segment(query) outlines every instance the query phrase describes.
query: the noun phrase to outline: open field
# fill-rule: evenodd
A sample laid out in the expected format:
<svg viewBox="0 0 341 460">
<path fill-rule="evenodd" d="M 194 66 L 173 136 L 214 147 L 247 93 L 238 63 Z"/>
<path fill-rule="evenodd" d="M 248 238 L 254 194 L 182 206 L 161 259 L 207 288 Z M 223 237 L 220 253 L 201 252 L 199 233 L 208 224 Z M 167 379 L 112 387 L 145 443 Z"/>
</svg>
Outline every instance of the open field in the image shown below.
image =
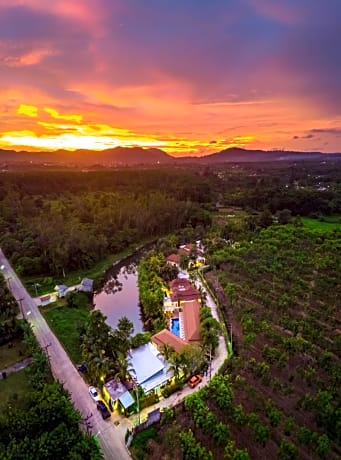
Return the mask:
<svg viewBox="0 0 341 460">
<path fill-rule="evenodd" d="M 10 347 L 6 344 L 0 347 L 0 370 L 10 366 L 24 359 L 30 355 L 29 350 L 27 346 L 21 339 L 16 339 L 11 342 L 12 346 Z"/>
<path fill-rule="evenodd" d="M 58 303 L 52 304 L 48 307 L 42 307 L 41 310 L 49 325 L 60 341 L 74 363 L 80 363 L 81 361 L 79 334 L 78 328 L 83 324 L 84 324 L 89 314 L 88 308 L 80 309 L 82 308 L 71 308 L 62 303 L 63 304 Z"/>
<path fill-rule="evenodd" d="M 1 396 L 0 401 L 0 410 L 7 405 L 7 404 L 11 399 L 11 403 L 14 404 L 16 400 L 20 400 L 21 397 L 26 395 L 29 390 L 30 392 L 30 386 L 28 378 L 24 369 L 17 372 L 12 373 L 4 380 L 0 380 L 0 392 Z"/>
<path fill-rule="evenodd" d="M 313 230 L 317 230 L 325 232 L 336 230 L 341 230 L 341 216 L 327 216 L 321 220 L 307 217 L 303 217 L 302 219 L 302 223 L 308 228 Z"/>
</svg>

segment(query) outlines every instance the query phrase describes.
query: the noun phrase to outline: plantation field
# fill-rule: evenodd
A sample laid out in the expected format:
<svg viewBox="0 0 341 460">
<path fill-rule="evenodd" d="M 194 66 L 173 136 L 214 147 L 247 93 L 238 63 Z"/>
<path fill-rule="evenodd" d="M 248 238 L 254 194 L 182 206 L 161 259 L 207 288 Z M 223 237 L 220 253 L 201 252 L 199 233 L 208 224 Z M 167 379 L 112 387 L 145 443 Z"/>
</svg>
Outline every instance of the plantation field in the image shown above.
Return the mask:
<svg viewBox="0 0 341 460">
<path fill-rule="evenodd" d="M 188 458 L 215 458 L 239 460 L 256 459 L 307 460 L 323 458 L 336 459 L 341 456 L 341 419 L 340 402 L 341 369 L 339 357 L 341 341 L 341 318 L 340 314 L 341 280 L 340 254 L 341 248 L 341 233 L 313 231 L 305 227 L 290 225 L 273 225 L 254 234 L 251 241 L 242 241 L 237 247 L 217 242 L 208 257 L 212 270 L 206 275 L 220 302 L 221 309 L 228 323 L 232 325 L 235 354 L 220 376 L 214 377 L 208 387 L 186 399 L 184 404 L 177 407 L 173 419 L 159 428 L 159 441 L 150 441 L 147 458 L 167 458 L 167 452 L 171 451 Z"/>
</svg>

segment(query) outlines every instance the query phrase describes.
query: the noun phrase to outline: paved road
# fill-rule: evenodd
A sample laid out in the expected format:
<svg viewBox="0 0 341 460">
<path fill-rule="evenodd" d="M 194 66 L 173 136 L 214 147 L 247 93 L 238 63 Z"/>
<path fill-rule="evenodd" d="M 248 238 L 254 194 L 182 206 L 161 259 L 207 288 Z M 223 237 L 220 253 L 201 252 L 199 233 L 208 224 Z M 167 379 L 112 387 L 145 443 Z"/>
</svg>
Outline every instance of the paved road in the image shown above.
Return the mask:
<svg viewBox="0 0 341 460">
<path fill-rule="evenodd" d="M 32 326 L 35 335 L 42 348 L 48 353 L 52 371 L 54 377 L 64 384 L 65 388 L 70 392 L 73 403 L 76 409 L 81 413 L 84 418 L 92 414 L 88 421 L 92 424 L 91 432 L 98 437 L 105 459 L 110 460 L 123 460 L 131 458 L 125 445 L 121 430 L 118 430 L 112 421 L 104 421 L 89 396 L 87 386 L 72 363 L 64 349 L 47 324 L 40 312 L 35 302 L 28 293 L 0 249 L 0 266 L 3 274 L 7 281 L 8 286 L 19 305 L 22 314 Z"/>
</svg>

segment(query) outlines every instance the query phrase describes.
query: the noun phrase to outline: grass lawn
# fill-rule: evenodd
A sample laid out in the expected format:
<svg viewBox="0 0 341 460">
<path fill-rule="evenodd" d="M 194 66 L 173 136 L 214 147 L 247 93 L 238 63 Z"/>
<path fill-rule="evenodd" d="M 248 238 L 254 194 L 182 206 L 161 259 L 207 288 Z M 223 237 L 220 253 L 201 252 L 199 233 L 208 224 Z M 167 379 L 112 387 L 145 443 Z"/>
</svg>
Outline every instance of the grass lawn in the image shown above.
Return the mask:
<svg viewBox="0 0 341 460">
<path fill-rule="evenodd" d="M 145 452 L 146 445 L 150 438 L 151 439 L 155 439 L 158 437 L 156 429 L 152 426 L 151 426 L 142 431 L 137 434 L 136 435 L 132 441 L 131 446 L 129 446 L 133 449 L 141 450 Z"/>
<path fill-rule="evenodd" d="M 322 220 L 312 218 L 304 217 L 301 218 L 303 225 L 313 230 L 319 230 L 317 231 L 327 232 L 335 230 L 341 230 L 341 216 L 327 216 Z"/>
<path fill-rule="evenodd" d="M 85 322 L 89 314 L 89 310 L 86 308 L 71 308 L 59 303 L 55 303 L 48 307 L 41 308 L 41 311 L 49 325 L 63 345 L 68 354 L 74 363 L 81 363 L 81 355 L 78 328 L 77 326 Z"/>
<path fill-rule="evenodd" d="M 14 401 L 19 400 L 28 393 L 31 389 L 28 378 L 24 369 L 17 372 L 9 374 L 7 378 L 3 380 L 2 378 L 0 381 L 0 392 L 1 396 L 0 401 L 0 411 L 6 406 L 11 398 L 12 404 L 16 404 Z"/>
<path fill-rule="evenodd" d="M 27 345 L 20 339 L 16 339 L 11 342 L 13 345 L 10 349 L 7 344 L 0 346 L 0 370 L 1 370 L 23 360 L 30 355 L 29 349 Z"/>
</svg>

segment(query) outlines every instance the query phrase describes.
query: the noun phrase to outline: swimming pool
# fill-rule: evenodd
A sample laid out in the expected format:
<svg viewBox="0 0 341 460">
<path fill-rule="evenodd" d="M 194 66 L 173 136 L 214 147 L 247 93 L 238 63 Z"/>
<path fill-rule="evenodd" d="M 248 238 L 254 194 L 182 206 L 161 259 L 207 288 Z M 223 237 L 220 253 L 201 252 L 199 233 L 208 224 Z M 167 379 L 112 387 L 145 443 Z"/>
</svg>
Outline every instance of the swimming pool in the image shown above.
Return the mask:
<svg viewBox="0 0 341 460">
<path fill-rule="evenodd" d="M 180 337 L 180 322 L 179 318 L 171 318 L 171 332 L 179 337 Z"/>
</svg>

